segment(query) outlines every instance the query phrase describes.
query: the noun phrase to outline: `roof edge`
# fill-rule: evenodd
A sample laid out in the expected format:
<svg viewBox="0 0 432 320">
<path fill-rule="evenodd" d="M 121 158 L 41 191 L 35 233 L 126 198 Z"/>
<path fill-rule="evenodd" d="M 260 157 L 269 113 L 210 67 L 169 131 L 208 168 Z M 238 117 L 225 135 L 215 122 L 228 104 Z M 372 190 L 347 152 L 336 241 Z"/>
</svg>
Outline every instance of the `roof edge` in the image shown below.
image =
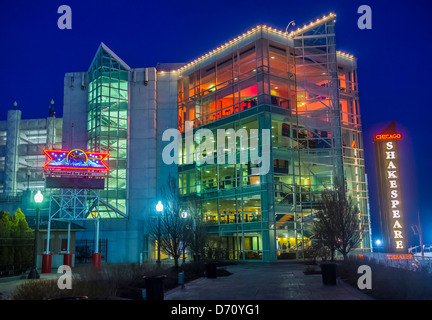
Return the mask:
<svg viewBox="0 0 432 320">
<path fill-rule="evenodd" d="M 199 57 L 185 64 L 176 71 L 181 72 L 186 69 L 200 62 L 213 55 L 218 53 L 232 44 L 240 40 L 254 32 L 263 30 L 270 31 L 286 36 L 293 39 L 298 35 L 320 24 L 331 20 L 336 18 L 336 14 L 332 12 L 316 20 L 317 21 L 312 22 L 301 27 L 294 31 L 288 32 L 279 30 L 275 28 L 270 27 L 266 25 L 258 25 L 251 29 L 245 32 L 239 36 L 229 41 L 215 49 L 206 53 Z"/>
<path fill-rule="evenodd" d="M 90 70 L 100 50 L 103 49 L 122 65 L 127 71 L 131 71 L 131 67 L 127 64 L 116 54 L 106 45 L 102 42 L 101 42 L 89 67 L 88 71 Z"/>
</svg>

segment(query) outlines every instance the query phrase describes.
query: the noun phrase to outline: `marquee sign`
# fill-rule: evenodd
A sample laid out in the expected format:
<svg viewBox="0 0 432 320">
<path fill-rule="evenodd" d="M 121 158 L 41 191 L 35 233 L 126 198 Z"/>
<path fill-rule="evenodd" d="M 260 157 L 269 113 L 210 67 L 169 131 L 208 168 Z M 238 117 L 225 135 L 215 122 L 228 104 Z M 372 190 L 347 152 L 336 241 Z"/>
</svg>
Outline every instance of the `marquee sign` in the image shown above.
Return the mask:
<svg viewBox="0 0 432 320">
<path fill-rule="evenodd" d="M 72 150 L 44 150 L 44 153 L 50 158 L 43 167 L 45 170 L 54 172 L 67 173 L 81 172 L 83 173 L 87 172 L 92 174 L 97 172 L 104 173 L 109 170 L 108 166 L 103 162 L 109 155 L 108 153 L 94 152 L 88 151 L 86 152 L 80 149 L 74 149 Z"/>
<path fill-rule="evenodd" d="M 376 135 L 374 140 L 377 172 L 378 180 L 378 187 L 380 207 L 381 226 L 384 242 L 384 251 L 394 253 L 401 253 L 408 252 L 405 241 L 404 218 L 402 204 L 400 182 L 400 173 L 398 147 L 398 142 L 401 138 L 401 134 L 392 132 L 390 133 L 386 132 L 381 134 Z"/>
</svg>

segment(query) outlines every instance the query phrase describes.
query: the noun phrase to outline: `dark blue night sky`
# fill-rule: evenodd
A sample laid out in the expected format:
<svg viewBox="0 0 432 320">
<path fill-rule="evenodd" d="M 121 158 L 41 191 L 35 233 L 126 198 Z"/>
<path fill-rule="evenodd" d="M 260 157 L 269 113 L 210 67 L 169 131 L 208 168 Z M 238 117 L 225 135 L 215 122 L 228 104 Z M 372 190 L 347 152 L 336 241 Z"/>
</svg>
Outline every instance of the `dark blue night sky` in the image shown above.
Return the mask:
<svg viewBox="0 0 432 320">
<path fill-rule="evenodd" d="M 63 79 L 66 72 L 87 70 L 101 41 L 109 47 L 131 67 L 153 67 L 159 62 L 188 62 L 259 24 L 264 24 L 283 30 L 292 19 L 298 27 L 331 12 L 337 13 L 336 36 L 338 49 L 355 55 L 358 59 L 360 98 L 364 137 L 366 168 L 369 180 L 373 240 L 379 239 L 379 227 L 376 182 L 372 138 L 374 134 L 384 129 L 391 120 L 395 120 L 404 137 L 400 145 L 402 159 L 404 202 L 407 231 L 416 245 L 419 240 L 412 235 L 410 225 L 417 223 L 417 212 L 420 212 L 425 243 L 432 243 L 432 192 L 431 147 L 427 144 L 432 114 L 429 81 L 432 70 L 431 56 L 432 44 L 430 32 L 431 28 L 432 3 L 428 0 L 394 1 L 380 0 L 298 1 L 285 0 L 255 1 L 134 1 L 128 0 L 108 1 L 104 0 L 24 1 L 2 0 L 0 4 L 0 120 L 6 119 L 7 111 L 16 100 L 24 118 L 47 117 L 50 100 L 55 100 L 57 116 L 61 116 L 63 93 Z M 72 8 L 72 30 L 61 30 L 57 27 L 58 7 L 65 4 Z M 372 8 L 372 30 L 359 30 L 357 7 L 366 4 Z"/>
</svg>

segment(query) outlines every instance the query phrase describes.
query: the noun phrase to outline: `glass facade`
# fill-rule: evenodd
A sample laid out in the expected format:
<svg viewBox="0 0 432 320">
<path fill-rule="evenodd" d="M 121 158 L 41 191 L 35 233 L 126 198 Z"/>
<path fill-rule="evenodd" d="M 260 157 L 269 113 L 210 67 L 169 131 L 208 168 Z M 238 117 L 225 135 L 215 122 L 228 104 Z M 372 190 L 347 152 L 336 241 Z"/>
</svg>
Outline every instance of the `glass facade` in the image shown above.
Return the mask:
<svg viewBox="0 0 432 320">
<path fill-rule="evenodd" d="M 0 151 L 0 190 L 3 194 L 16 195 L 20 195 L 26 190 L 45 189 L 45 179 L 42 167 L 46 162 L 46 157 L 42 150 L 54 148 L 61 149 L 62 141 L 62 118 L 49 117 L 44 119 L 21 119 L 21 111 L 17 110 L 9 110 L 9 112 L 14 114 L 14 122 L 3 121 L 0 131 L 0 146 L 3 150 Z M 7 136 L 7 127 L 13 127 L 18 128 L 15 136 Z M 9 186 L 4 183 L 4 179 L 10 179 L 14 183 L 9 185 L 13 185 L 13 189 L 5 190 Z M 11 162 L 16 164 L 13 169 L 6 172 L 7 162 Z M 16 154 L 11 154 L 7 148 L 8 144 L 18 151 Z"/>
<path fill-rule="evenodd" d="M 101 217 L 120 217 L 117 210 L 126 215 L 127 183 L 127 156 L 128 122 L 128 103 L 129 93 L 128 70 L 122 63 L 101 45 L 89 69 L 88 108 L 88 150 L 104 152 L 109 152 L 110 155 L 107 163 L 110 169 L 105 182 L 105 189 L 100 192 L 101 199 L 105 200 L 109 206 L 101 206 L 100 211 Z"/>
<path fill-rule="evenodd" d="M 356 200 L 361 212 L 364 241 L 361 248 L 370 248 L 368 215 L 356 73 L 356 67 L 351 59 L 345 67 L 339 66 L 335 44 L 334 21 L 331 17 L 292 37 L 263 26 L 258 27 L 232 42 L 217 53 L 183 69 L 178 82 L 178 128 L 185 134 L 186 121 L 192 121 L 195 132 L 203 128 L 211 130 L 215 138 L 218 129 L 246 130 L 250 135 L 247 147 L 231 133 L 225 140 L 236 139 L 236 164 L 227 164 L 216 161 L 216 155 L 228 150 L 216 150 L 214 164 L 191 164 L 185 160 L 197 150 L 198 141 L 188 150 L 184 145 L 179 160 L 179 186 L 182 196 L 196 194 L 200 196 L 202 215 L 218 245 L 224 247 L 228 259 L 269 261 L 278 259 L 305 258 L 313 238 L 311 223 L 320 204 L 320 196 L 323 188 L 332 188 L 335 178 L 346 178 L 349 190 Z M 266 175 L 252 175 L 253 162 L 240 163 L 240 151 L 246 147 L 251 152 L 251 129 L 258 129 L 260 142 L 266 144 L 261 135 L 263 129 L 271 129 L 270 170 Z"/>
<path fill-rule="evenodd" d="M 348 189 L 360 212 L 360 221 L 362 236 L 361 248 L 371 248 L 370 237 L 370 221 L 368 205 L 368 194 L 365 174 L 364 153 L 363 148 L 362 129 L 359 102 L 357 74 L 357 67 L 353 62 L 347 61 L 339 65 L 338 75 L 339 79 L 339 100 L 341 112 L 342 139 L 343 149 L 344 176 L 347 182 Z"/>
</svg>

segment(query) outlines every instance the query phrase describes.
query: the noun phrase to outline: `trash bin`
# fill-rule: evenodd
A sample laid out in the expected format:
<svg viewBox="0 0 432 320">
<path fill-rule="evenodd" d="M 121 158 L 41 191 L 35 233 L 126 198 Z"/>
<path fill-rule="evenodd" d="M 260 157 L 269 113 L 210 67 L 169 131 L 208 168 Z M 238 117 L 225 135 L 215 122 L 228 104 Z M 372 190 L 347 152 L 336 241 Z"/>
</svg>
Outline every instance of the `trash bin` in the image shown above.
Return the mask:
<svg viewBox="0 0 432 320">
<path fill-rule="evenodd" d="M 145 278 L 146 286 L 146 299 L 149 300 L 164 300 L 164 281 L 166 277 L 166 275 L 158 275 L 160 276 L 143 277 Z"/>
<path fill-rule="evenodd" d="M 217 274 L 216 263 L 210 262 L 212 263 L 207 263 L 205 264 L 206 276 L 208 278 L 216 278 L 217 276 Z"/>
<path fill-rule="evenodd" d="M 326 285 L 336 285 L 336 264 L 332 263 L 324 263 L 320 265 L 321 267 L 323 284 Z"/>
<path fill-rule="evenodd" d="M 178 284 L 182 286 L 183 287 L 185 283 L 184 271 L 183 271 L 179 273 L 178 274 Z"/>
</svg>

